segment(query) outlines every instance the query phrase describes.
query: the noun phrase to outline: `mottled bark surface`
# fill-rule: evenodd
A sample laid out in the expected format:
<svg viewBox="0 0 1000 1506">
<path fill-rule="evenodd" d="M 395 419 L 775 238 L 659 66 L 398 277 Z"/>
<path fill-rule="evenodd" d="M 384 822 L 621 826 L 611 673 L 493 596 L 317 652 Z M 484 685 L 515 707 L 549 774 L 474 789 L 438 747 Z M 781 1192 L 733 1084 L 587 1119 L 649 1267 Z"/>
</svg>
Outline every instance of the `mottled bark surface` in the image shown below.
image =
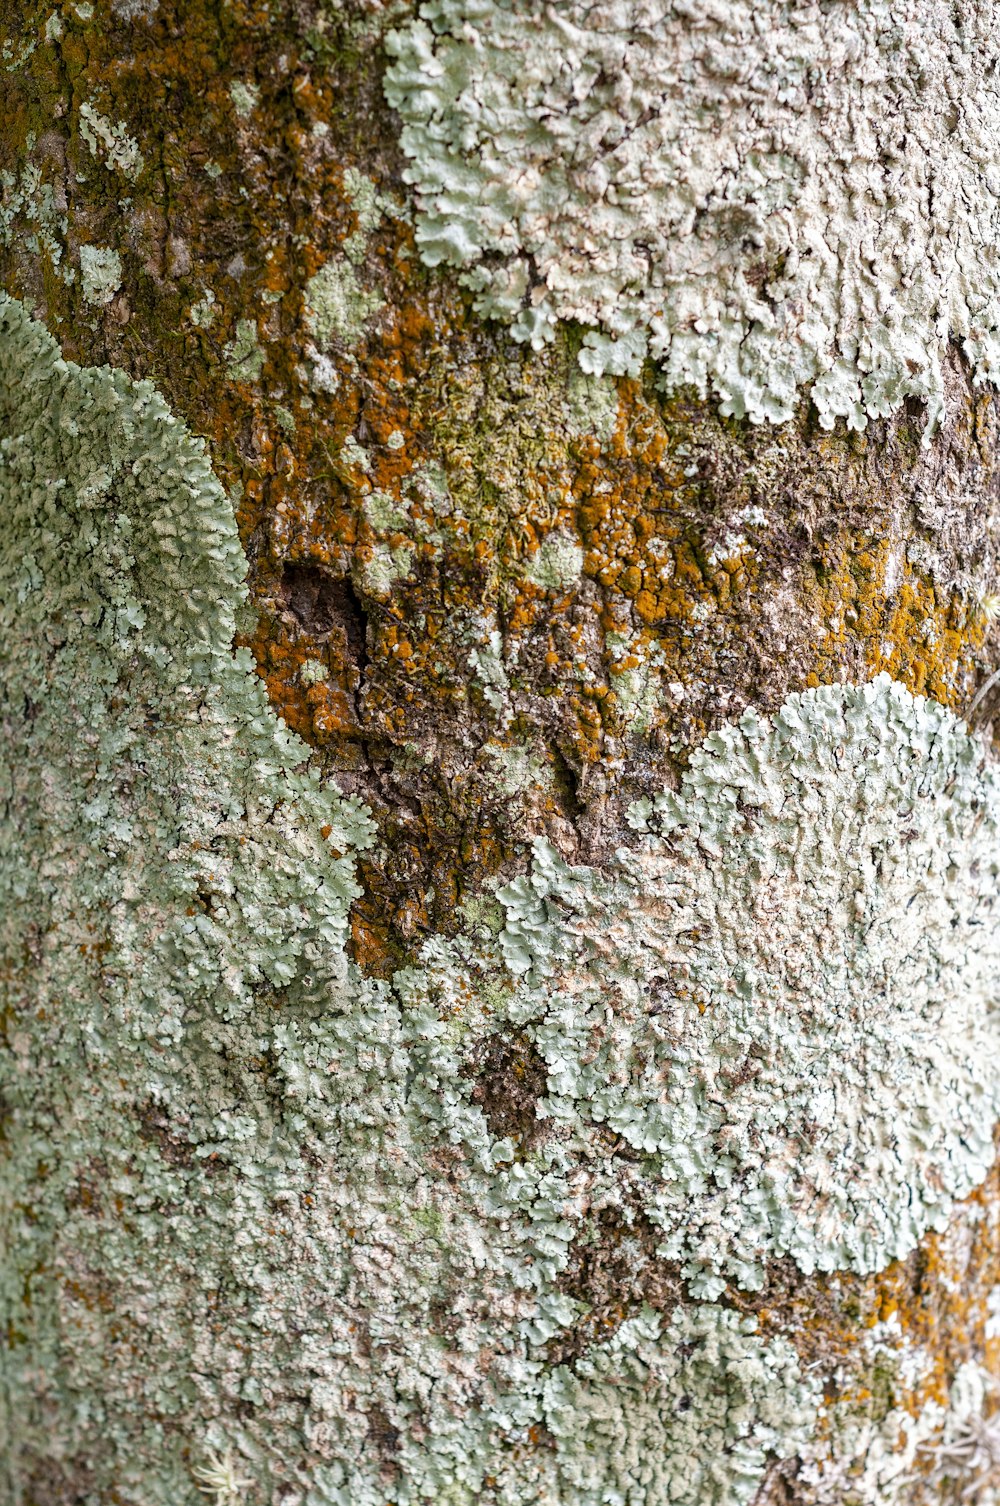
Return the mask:
<svg viewBox="0 0 1000 1506">
<path fill-rule="evenodd" d="M 325 784 L 369 808 L 378 840 L 358 855 L 348 957 L 370 981 L 418 966 L 423 944 L 487 927 L 497 885 L 523 874 L 538 836 L 570 863 L 600 870 L 633 841 L 627 807 L 677 783 L 708 732 L 814 686 L 866 682 L 881 672 L 963 716 L 996 663 L 999 402 L 953 346 L 946 359 L 947 418 L 927 445 L 919 403 L 857 432 L 821 430 L 804 397 L 796 418 L 775 428 L 724 418 L 694 394 L 660 392 L 651 367 L 639 379 L 584 376 L 575 360 L 583 333 L 570 325 L 541 353 L 516 344 L 503 327 L 477 317 L 452 276 L 420 264 L 395 118 L 382 97 L 381 8 L 145 3 L 30 5 L 0 3 L 0 284 L 55 336 L 66 359 L 150 379 L 206 451 L 235 508 L 252 602 L 237 624 L 273 708 L 308 745 Z M 877 1431 L 891 1412 L 916 1418 L 972 1363 L 1000 1375 L 1000 1192 L 995 1173 L 905 1259 L 876 1274 L 804 1274 L 789 1257 L 768 1261 L 762 1290 L 727 1283 L 718 1303 L 759 1320 L 758 1334 L 790 1342 L 830 1408 L 818 1427 Z M 569 1367 L 644 1309 L 668 1315 L 687 1292 L 680 1262 L 659 1254 L 662 1231 L 628 1199 L 591 1211 L 574 1236 L 555 1284 L 577 1307 L 547 1342 L 546 1363 Z M 464 1049 L 462 1088 L 516 1163 L 530 1161 L 554 1130 L 538 1109 L 548 1071 L 531 1038 L 507 1023 Z M 758 1499 L 763 1503 L 948 1501 L 972 1481 L 986 1502 L 994 1457 L 943 1470 L 940 1446 L 914 1452 L 901 1485 L 852 1443 L 844 1480 L 802 1484 L 798 1459 L 771 1460 Z M 8 1393 L 14 1467 L 0 1493 L 5 1506 L 148 1501 L 81 1423 L 79 1453 L 18 1453 L 19 1379 Z M 43 1250 L 42 1275 L 62 1316 L 59 1343 L 40 1362 L 74 1373 L 76 1344 L 106 1343 L 112 1368 L 122 1272 L 71 1274 Z M 247 1452 L 248 1502 L 339 1502 L 334 1484 L 316 1484 L 332 1453 L 314 1438 L 280 1465 Z M 212 1174 L 150 1097 L 134 1096 L 125 1137 L 182 1172 L 188 1200 Z M 107 1166 L 94 1157 L 72 1170 L 71 1219 L 125 1217 Z M 380 1460 L 387 1501 L 398 1501 L 397 1419 L 371 1405 L 365 1448 Z M 235 1413 L 227 1400 L 204 1421 L 236 1416 L 261 1452 L 271 1399 L 246 1387 Z M 31 939 L 10 969 L 9 1031 L 31 1004 Z M 173 1414 L 191 1471 L 206 1459 L 191 1398 Z M 225 1292 L 191 1293 L 192 1325 L 226 1324 Z M 272 1064 L 256 1057 L 232 1066 L 269 1092 Z M 987 738 L 1000 686 L 978 705 L 973 722 Z M 609 1126 L 605 1154 L 619 1165 L 636 1154 Z M 12 1311 L 8 1340 L 15 1350 L 33 1339 Z M 545 1453 L 554 1443 L 538 1428 L 517 1448 Z M 449 1179 L 454 1148 L 440 1147 L 439 1177 Z M 898 1358 L 915 1349 L 927 1359 L 917 1374 Z M 435 1321 L 448 1335 L 447 1288 Z M 155 1379 L 155 1351 L 135 1367 Z"/>
</svg>

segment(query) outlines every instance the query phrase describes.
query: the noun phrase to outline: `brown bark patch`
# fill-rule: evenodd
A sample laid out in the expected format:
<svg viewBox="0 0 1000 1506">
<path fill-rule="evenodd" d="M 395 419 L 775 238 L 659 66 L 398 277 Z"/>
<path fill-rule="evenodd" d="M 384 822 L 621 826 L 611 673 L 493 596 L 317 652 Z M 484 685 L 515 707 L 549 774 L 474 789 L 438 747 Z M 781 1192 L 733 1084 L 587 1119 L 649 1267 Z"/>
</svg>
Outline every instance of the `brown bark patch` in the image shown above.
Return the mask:
<svg viewBox="0 0 1000 1506">
<path fill-rule="evenodd" d="M 537 1106 L 547 1087 L 547 1070 L 545 1062 L 532 1042 L 523 1034 L 499 1034 L 487 1035 L 478 1045 L 473 1059 L 465 1068 L 463 1074 L 474 1081 L 470 1099 L 481 1109 L 491 1133 L 498 1140 L 509 1139 L 514 1142 L 517 1157 L 521 1160 L 546 1139 L 552 1128 L 545 1119 L 538 1116 Z"/>
</svg>

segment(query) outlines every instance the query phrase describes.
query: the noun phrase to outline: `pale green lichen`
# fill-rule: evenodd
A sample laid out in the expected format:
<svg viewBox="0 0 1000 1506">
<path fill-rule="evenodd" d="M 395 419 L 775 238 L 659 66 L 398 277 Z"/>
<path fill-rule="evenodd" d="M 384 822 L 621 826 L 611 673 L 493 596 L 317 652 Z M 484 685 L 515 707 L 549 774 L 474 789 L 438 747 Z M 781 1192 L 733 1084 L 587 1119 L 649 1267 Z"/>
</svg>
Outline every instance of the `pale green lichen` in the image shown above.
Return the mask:
<svg viewBox="0 0 1000 1506">
<path fill-rule="evenodd" d="M 787 421 L 807 386 L 825 427 L 841 416 L 854 428 L 897 409 L 909 395 L 927 401 L 932 427 L 943 409 L 942 359 L 949 338 L 960 340 L 980 380 L 1000 380 L 1000 279 L 992 262 L 1000 187 L 994 164 L 1000 135 L 996 7 L 992 0 L 917 0 L 903 11 L 891 0 L 807 6 L 776 0 L 639 0 L 594 8 L 585 0 L 426 0 L 387 41 L 386 97 L 404 121 L 401 139 L 417 204 L 417 241 L 426 264 L 456 266 L 482 314 L 509 322 L 514 337 L 541 348 L 561 320 L 588 325 L 579 359 L 586 371 L 636 375 L 650 356 L 668 386 L 716 392 L 724 414 Z"/>
<path fill-rule="evenodd" d="M 123 1369 L 121 1391 L 107 1382 L 100 1310 L 66 1304 L 65 1283 L 123 1280 L 128 1291 L 114 1319 L 138 1333 L 144 1314 L 169 1308 L 194 1223 L 179 1233 L 174 1263 L 161 1264 L 143 1209 L 178 1195 L 187 1177 L 142 1137 L 143 1114 L 167 1114 L 170 1135 L 198 1154 L 225 1159 L 254 1120 L 226 1086 L 225 1039 L 252 1000 L 331 997 L 344 987 L 347 909 L 356 892 L 349 854 L 371 840 L 365 813 L 302 770 L 308 751 L 275 720 L 248 656 L 231 648 L 246 570 L 230 507 L 203 454 L 150 387 L 106 370 L 82 370 L 60 360 L 55 343 L 9 299 L 0 312 L 4 422 L 0 466 L 6 541 L 0 564 L 3 635 L 0 683 L 6 722 L 1 897 L 5 978 L 21 971 L 25 936 L 38 935 L 45 957 L 32 983 L 41 1013 L 14 1039 L 3 1082 L 17 1127 L 16 1152 L 6 1163 L 4 1193 L 33 1217 L 18 1216 L 22 1263 L 7 1273 L 5 1296 L 23 1337 L 5 1371 L 19 1398 L 11 1467 L 24 1455 L 57 1460 L 75 1451 L 73 1410 L 51 1410 L 61 1385 L 91 1392 L 86 1426 L 108 1427 L 102 1453 L 125 1483 L 138 1470 L 153 1470 L 147 1501 L 189 1499 L 177 1449 L 152 1423 L 143 1465 L 130 1461 L 139 1404 Z M 75 1176 L 95 1156 L 131 1211 L 108 1225 L 67 1211 Z M 190 1394 L 191 1356 L 175 1359 L 181 1332 L 165 1330 L 145 1381 L 161 1396 Z M 50 1271 L 25 1310 L 17 1269 Z M 186 1091 L 175 1097 L 181 1051 L 200 1059 Z M 51 1165 L 44 1185 L 37 1182 L 40 1155 Z M 209 1230 L 224 1211 L 201 1209 Z"/>
<path fill-rule="evenodd" d="M 362 446 L 354 435 L 348 435 L 341 449 L 340 456 L 344 465 L 352 469 L 368 472 L 371 467 L 371 458 L 369 452 Z"/>
<path fill-rule="evenodd" d="M 95 157 L 102 156 L 107 170 L 117 170 L 132 181 L 136 180 L 143 170 L 144 160 L 136 140 L 130 135 L 124 123 L 112 121 L 98 112 L 88 103 L 84 103 L 79 110 L 79 126 L 80 134 Z"/>
<path fill-rule="evenodd" d="M 112 248 L 95 245 L 82 245 L 79 251 L 82 293 L 86 301 L 96 306 L 106 306 L 114 297 L 121 285 L 123 274 L 123 267 L 119 254 Z"/>
<path fill-rule="evenodd" d="M 8 247 L 17 238 L 24 248 L 47 259 L 65 283 L 71 282 L 76 275 L 65 256 L 65 244 L 68 227 L 66 216 L 60 209 L 56 191 L 52 183 L 45 180 L 39 167 L 29 163 L 17 174 L 0 169 L 0 243 Z"/>
<path fill-rule="evenodd" d="M 357 217 L 357 229 L 368 234 L 378 225 L 385 207 L 391 207 L 379 193 L 373 180 L 353 167 L 349 167 L 344 171 L 343 186 Z"/>
<path fill-rule="evenodd" d="M 880 1413 L 849 1399 L 835 1400 L 827 1409 L 827 1427 L 821 1440 L 804 1447 L 796 1479 L 797 1493 L 805 1506 L 939 1506 L 942 1501 L 967 1501 L 973 1506 L 997 1506 L 997 1466 L 1000 1461 L 1000 1427 L 991 1407 L 996 1388 L 995 1378 L 974 1361 L 965 1361 L 953 1372 L 946 1406 L 929 1399 L 914 1413 L 895 1403 Z"/>
<path fill-rule="evenodd" d="M 409 573 L 413 556 L 413 546 L 403 543 L 391 548 L 381 544 L 374 546 L 366 557 L 359 573 L 359 581 L 366 593 L 379 600 L 385 600 L 389 598 L 397 582 Z"/>
<path fill-rule="evenodd" d="M 643 1307 L 574 1358 L 555 1363 L 546 1349 L 587 1307 L 558 1290 L 558 1276 L 587 1213 L 568 1185 L 573 1145 L 513 1163 L 474 1103 L 462 1052 L 522 999 L 484 925 L 482 941 L 428 939 L 417 964 L 386 982 L 361 978 L 344 954 L 355 854 L 373 839 L 364 810 L 310 773 L 306 748 L 274 717 L 248 656 L 231 645 L 247 591 L 231 505 L 197 444 L 148 385 L 62 361 L 53 340 L 15 302 L 0 310 L 0 484 L 6 528 L 0 563 L 0 689 L 5 736 L 0 813 L 0 979 L 12 1046 L 0 1065 L 6 1110 L 3 1197 L 15 1248 L 0 1277 L 9 1336 L 6 1469 L 20 1483 L 44 1474 L 48 1489 L 184 1506 L 240 1477 L 259 1506 L 297 1496 L 315 1506 L 496 1502 L 496 1506 L 599 1506 L 611 1490 L 631 1506 L 727 1506 L 750 1501 L 769 1457 L 804 1446 L 817 1400 L 788 1342 L 762 1339 L 732 1311 L 682 1302 L 662 1314 Z"/>
<path fill-rule="evenodd" d="M 507 747 L 488 743 L 483 750 L 491 763 L 492 782 L 500 793 L 506 796 L 517 795 L 526 795 L 545 787 L 545 769 L 526 747 Z"/>
<path fill-rule="evenodd" d="M 260 90 L 255 84 L 237 80 L 231 83 L 229 87 L 229 93 L 236 113 L 240 119 L 248 119 L 258 104 Z"/>
<path fill-rule="evenodd" d="M 753 1337 L 756 1322 L 727 1309 L 707 1305 L 683 1311 L 666 1327 L 648 1313 L 622 1324 L 610 1341 L 574 1367 L 557 1367 L 546 1380 L 543 1395 L 543 1421 L 555 1440 L 567 1442 L 568 1463 L 563 1467 L 562 1496 L 577 1506 L 603 1506 L 608 1500 L 661 1502 L 687 1506 L 744 1506 L 756 1496 L 769 1453 L 780 1457 L 806 1441 L 815 1415 L 818 1387 L 803 1382 L 793 1348 L 782 1340 L 765 1347 Z M 686 1409 L 678 1404 L 685 1396 L 698 1401 Z"/>
<path fill-rule="evenodd" d="M 355 229 L 343 244 L 344 253 L 353 264 L 358 265 L 363 260 L 372 231 L 377 227 L 384 213 L 389 212 L 399 216 L 399 206 L 379 193 L 375 183 L 365 175 L 354 168 L 347 168 L 344 174 L 344 188 L 358 221 Z"/>
<path fill-rule="evenodd" d="M 0 314 L 0 489 L 7 528 L 0 564 L 0 687 L 6 743 L 0 816 L 0 973 L 12 1045 L 0 1068 L 8 1114 L 3 1194 L 16 1248 L 0 1279 L 10 1334 L 8 1471 L 28 1479 L 40 1460 L 69 1481 L 86 1458 L 88 1490 L 166 1506 L 193 1506 L 206 1479 L 246 1478 L 260 1506 L 298 1495 L 312 1506 L 473 1506 L 740 1506 L 753 1500 L 770 1457 L 798 1453 L 818 1495 L 845 1476 L 888 1492 L 928 1439 L 949 1467 L 986 1446 L 975 1409 L 909 1421 L 898 1409 L 860 1433 L 849 1415 L 835 1418 L 838 1447 L 809 1454 L 820 1376 L 804 1376 L 792 1347 L 709 1300 L 726 1274 L 754 1286 L 768 1256 L 790 1254 L 803 1267 L 880 1268 L 943 1218 L 989 1164 L 997 1099 L 997 778 L 956 718 L 885 680 L 793 696 L 773 719 L 749 714 L 696 751 L 681 788 L 633 809 L 637 842 L 603 870 L 571 866 L 540 842 L 530 871 L 463 910 L 469 934 L 431 938 L 389 982 L 360 976 L 344 951 L 356 856 L 373 838 L 365 810 L 310 773 L 307 749 L 276 720 L 247 656 L 231 647 L 247 592 L 232 508 L 200 449 L 147 384 L 71 365 L 17 303 Z M 577 1241 L 596 1238 L 596 1209 L 662 1233 L 662 1252 L 683 1262 L 690 1294 L 660 1311 L 633 1302 L 614 1324 L 581 1339 L 588 1301 L 562 1289 Z M 490 1039 L 528 1041 L 546 1079 L 535 1106 L 539 1141 L 526 1153 L 476 1100 L 474 1066 Z M 470 664 L 485 702 L 503 717 L 506 686 L 488 622 Z M 873 1364 L 919 1365 L 885 1330 L 869 1344 Z M 496 761 L 499 782 L 535 777 L 515 749 Z M 658 1258 L 634 1243 L 636 1269 Z"/>
<path fill-rule="evenodd" d="M 189 318 L 194 325 L 199 328 L 206 328 L 210 326 L 216 316 L 216 301 L 214 293 L 211 289 L 206 289 L 203 297 L 191 306 L 189 310 Z"/>
<path fill-rule="evenodd" d="M 9 38 L 5 38 L 0 46 L 0 70 L 9 73 L 15 73 L 22 69 L 32 56 L 38 45 L 35 37 L 29 36 L 23 38 L 18 48 Z"/>
<path fill-rule="evenodd" d="M 910 1252 L 924 1231 L 943 1227 L 954 1204 L 982 1180 L 993 1160 L 992 1129 L 1000 1110 L 1000 1078 L 993 1067 L 1000 1047 L 1000 949 L 996 929 L 1000 781 L 977 743 L 951 714 L 882 677 L 866 687 L 833 686 L 791 697 L 773 720 L 747 712 L 739 724 L 713 733 L 693 758 L 680 790 L 634 807 L 641 847 L 620 852 L 617 873 L 568 867 L 550 847 L 537 843 L 534 870 L 499 892 L 509 918 L 501 940 L 510 967 L 526 979 L 508 1008 L 548 1063 L 546 1114 L 587 1142 L 607 1125 L 645 1158 L 643 1206 L 664 1233 L 662 1253 L 682 1261 L 695 1291 L 713 1297 L 728 1274 L 749 1287 L 761 1282 L 766 1255 L 791 1255 L 803 1269 L 875 1271 Z"/>
<path fill-rule="evenodd" d="M 328 668 L 322 661 L 308 657 L 303 662 L 299 670 L 299 676 L 301 683 L 308 687 L 321 683 L 328 678 Z"/>
<path fill-rule="evenodd" d="M 224 352 L 227 372 L 234 381 L 255 382 L 261 377 L 264 361 L 264 354 L 259 342 L 256 323 L 250 319 L 240 319 L 237 323 L 234 338 L 225 345 Z"/>
<path fill-rule="evenodd" d="M 604 442 L 609 441 L 614 432 L 618 414 L 618 398 L 616 384 L 611 377 L 592 375 L 574 365 L 567 386 L 568 431 L 575 436 L 591 433 Z"/>
<path fill-rule="evenodd" d="M 406 506 L 388 493 L 374 488 L 364 499 L 364 513 L 367 520 L 375 531 L 379 533 L 395 532 L 410 527 L 409 513 Z"/>
<path fill-rule="evenodd" d="M 553 590 L 564 589 L 577 582 L 583 573 L 584 553 L 578 540 L 570 532 L 556 531 L 545 537 L 538 549 L 526 562 L 524 570 L 525 578 L 546 589 Z"/>
<path fill-rule="evenodd" d="M 506 725 L 511 718 L 509 681 L 502 651 L 502 638 L 498 628 L 492 628 L 481 642 L 469 652 L 467 662 L 475 677 L 475 681 L 488 705 L 498 714 L 502 725 Z"/>
<path fill-rule="evenodd" d="M 354 344 L 360 339 L 367 322 L 382 306 L 382 296 L 375 290 L 363 290 L 353 267 L 347 259 L 336 258 L 326 263 L 306 284 L 305 295 L 306 304 L 305 319 L 307 327 L 322 348 L 335 338 L 349 345 Z"/>
</svg>

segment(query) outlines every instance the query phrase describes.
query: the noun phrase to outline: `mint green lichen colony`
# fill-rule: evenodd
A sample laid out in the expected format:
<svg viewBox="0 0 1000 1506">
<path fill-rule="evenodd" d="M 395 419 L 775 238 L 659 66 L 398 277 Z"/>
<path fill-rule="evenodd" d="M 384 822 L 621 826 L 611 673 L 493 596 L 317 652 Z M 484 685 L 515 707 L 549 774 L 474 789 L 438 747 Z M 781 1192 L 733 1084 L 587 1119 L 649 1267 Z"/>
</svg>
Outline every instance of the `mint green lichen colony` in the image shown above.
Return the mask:
<svg viewBox="0 0 1000 1506">
<path fill-rule="evenodd" d="M 362 976 L 345 951 L 357 854 L 378 839 L 367 810 L 318 777 L 233 640 L 247 610 L 244 563 L 230 503 L 200 447 L 152 388 L 111 370 L 74 367 L 19 303 L 0 305 L 1 703 L 5 728 L 0 896 L 3 990 L 12 1048 L 1 1069 L 8 1117 L 4 1195 L 18 1250 L 1 1275 L 10 1333 L 7 1469 L 27 1476 L 38 1459 L 87 1460 L 94 1490 L 160 1506 L 194 1506 L 206 1478 L 243 1478 L 254 1506 L 398 1506 L 489 1501 L 501 1506 L 743 1506 L 753 1499 L 770 1459 L 806 1450 L 821 1398 L 789 1339 L 764 1336 L 720 1299 L 726 1278 L 753 1288 L 769 1258 L 789 1254 L 803 1268 L 880 1270 L 984 1175 L 998 1102 L 996 996 L 1000 949 L 992 913 L 1000 797 L 975 741 L 952 715 L 885 680 L 793 696 L 773 720 L 751 715 L 707 739 L 678 791 L 633 809 L 634 841 L 604 869 L 569 867 L 542 842 L 528 871 L 480 901 L 499 922 L 428 939 L 414 963 L 387 981 Z M 575 1243 L 592 1237 L 602 1209 L 662 1240 L 634 1261 L 676 1260 L 684 1280 L 659 1309 L 636 1299 L 608 1334 L 585 1336 L 588 1304 L 564 1284 Z M 466 1069 L 483 1044 L 518 1035 L 543 1064 L 535 1144 L 524 1149 L 490 1124 Z M 579 567 L 568 542 L 546 564 L 562 578 Z M 500 699 L 505 688 L 484 660 L 475 671 Z"/>
<path fill-rule="evenodd" d="M 942 360 L 949 337 L 961 342 L 979 379 L 995 382 L 1000 374 L 1000 288 L 993 255 L 1000 204 L 995 164 L 1000 135 L 996 0 L 919 0 L 902 8 L 890 0 L 814 5 L 775 0 L 611 0 L 598 6 L 573 0 L 538 6 L 519 0 L 426 0 L 387 40 L 394 62 L 385 77 L 385 96 L 403 119 L 401 139 L 416 200 L 418 245 L 427 264 L 456 267 L 481 313 L 507 321 L 515 337 L 540 348 L 561 320 L 587 327 L 580 359 L 585 371 L 637 374 L 648 356 L 667 386 L 716 393 L 722 413 L 778 422 L 788 420 L 806 388 L 826 428 L 842 416 L 852 428 L 897 410 L 909 395 L 926 401 L 932 430 L 944 407 Z"/>
<path fill-rule="evenodd" d="M 0 869 L 5 1007 L 14 1021 L 2 1088 L 9 1111 L 4 1200 L 17 1243 L 1 1279 L 13 1343 L 6 1376 L 18 1408 L 4 1419 L 9 1479 L 85 1458 L 94 1489 L 162 1506 L 193 1506 L 224 1466 L 262 1502 L 305 1499 L 313 1506 L 482 1500 L 486 1480 L 497 1503 L 604 1501 L 608 1457 L 623 1498 L 636 1502 L 748 1501 L 768 1457 L 805 1439 L 816 1401 L 788 1343 L 757 1339 L 751 1322 L 710 1306 L 680 1306 L 672 1316 L 641 1310 L 599 1350 L 558 1365 L 546 1360 L 546 1341 L 576 1310 L 552 1285 L 570 1227 L 544 1165 L 525 1169 L 537 1195 L 524 1217 L 496 1180 L 504 1147 L 493 1146 L 454 1066 L 463 1032 L 483 1028 L 487 1005 L 456 1025 L 445 996 L 466 986 L 473 957 L 461 943 L 431 942 L 424 965 L 389 985 L 359 978 L 343 951 L 355 853 L 374 839 L 365 810 L 318 782 L 303 745 L 274 717 L 247 657 L 231 646 L 246 601 L 243 560 L 229 502 L 197 444 L 151 388 L 110 370 L 75 368 L 18 303 L 2 304 L 2 641 L 4 821 Z M 372 1441 L 376 1421 L 396 1438 L 393 1467 Z M 539 1453 L 529 1438 L 541 1426 L 556 1445 Z"/>
</svg>

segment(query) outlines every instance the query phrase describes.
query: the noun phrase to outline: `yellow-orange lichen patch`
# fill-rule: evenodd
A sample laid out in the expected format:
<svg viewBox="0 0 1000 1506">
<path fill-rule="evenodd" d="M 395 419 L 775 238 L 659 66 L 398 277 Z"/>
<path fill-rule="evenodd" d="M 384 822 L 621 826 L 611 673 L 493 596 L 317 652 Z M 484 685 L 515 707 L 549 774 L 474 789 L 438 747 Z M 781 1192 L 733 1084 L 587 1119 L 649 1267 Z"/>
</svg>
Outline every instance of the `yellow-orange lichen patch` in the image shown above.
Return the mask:
<svg viewBox="0 0 1000 1506">
<path fill-rule="evenodd" d="M 967 704 L 977 660 L 984 644 L 987 623 L 975 604 L 953 588 L 936 584 L 926 573 L 914 569 L 901 545 L 864 536 L 841 539 L 829 568 L 821 571 L 815 609 L 825 629 L 818 644 L 816 672 L 820 681 L 832 677 L 843 658 L 848 639 L 863 644 L 865 669 L 872 675 L 886 671 L 916 693 L 925 694 L 959 710 Z"/>
</svg>

